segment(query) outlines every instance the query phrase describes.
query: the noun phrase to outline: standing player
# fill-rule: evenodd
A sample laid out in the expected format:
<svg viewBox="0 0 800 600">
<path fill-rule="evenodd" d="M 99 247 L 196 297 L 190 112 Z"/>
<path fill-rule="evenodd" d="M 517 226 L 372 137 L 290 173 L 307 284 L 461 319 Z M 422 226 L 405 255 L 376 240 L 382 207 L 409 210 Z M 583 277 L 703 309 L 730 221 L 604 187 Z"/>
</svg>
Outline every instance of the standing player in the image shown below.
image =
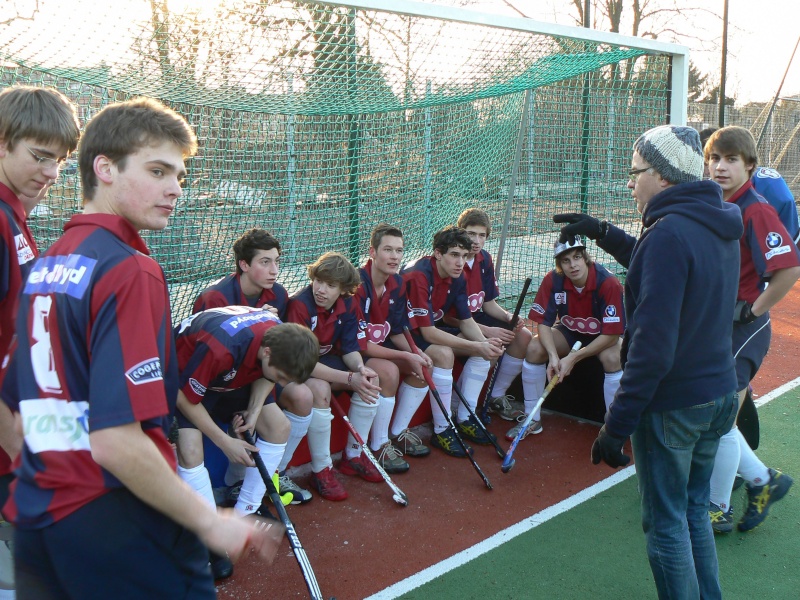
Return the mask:
<svg viewBox="0 0 800 600">
<path fill-rule="evenodd" d="M 593 261 L 581 237 L 577 236 L 573 241 L 557 242 L 554 246 L 555 269 L 545 275 L 528 316 L 538 324 L 538 335 L 532 339 L 528 348 L 523 375 L 527 371 L 532 382 L 530 389 L 525 389 L 525 411 L 529 414 L 544 390 L 546 379 L 558 375 L 561 380 L 570 374 L 576 363 L 591 356 L 597 356 L 604 369 L 604 400 L 607 411 L 619 387 L 622 374 L 620 360 L 621 338 L 625 328 L 621 283 L 607 269 Z M 535 414 L 523 437 L 531 433 L 538 434 L 543 430 L 540 414 Z M 521 427 L 521 422 L 506 434 L 507 439 L 514 440 Z M 569 350 L 579 340 L 582 344 L 580 350 L 574 353 Z"/>
<path fill-rule="evenodd" d="M 747 129 L 739 127 L 725 127 L 712 134 L 705 145 L 705 158 L 712 179 L 721 186 L 724 200 L 740 208 L 746 231 L 740 240 L 741 264 L 736 308 L 733 329 L 733 353 L 736 360 L 737 385 L 740 409 L 746 395 L 748 386 L 755 375 L 768 351 L 771 335 L 769 310 L 788 293 L 800 275 L 800 256 L 788 233 L 778 218 L 776 211 L 755 192 L 752 181 L 753 172 L 757 165 L 756 143 Z M 737 470 L 747 484 L 748 506 L 738 525 L 739 531 L 749 531 L 764 521 L 772 504 L 785 496 L 794 480 L 775 469 L 767 468 L 751 449 L 737 426 L 721 439 L 711 479 L 711 504 L 709 512 L 715 532 L 727 532 L 733 529 L 733 511 L 729 501 Z"/>
<path fill-rule="evenodd" d="M 311 422 L 308 428 L 308 441 L 312 470 L 311 483 L 323 498 L 333 501 L 345 500 L 349 495 L 333 472 L 330 445 L 332 415 L 330 405 L 332 390 L 352 390 L 367 405 L 377 405 L 381 387 L 377 374 L 365 365 L 361 353 L 366 343 L 366 333 L 358 326 L 361 320 L 357 300 L 352 297 L 360 282 L 359 273 L 342 254 L 328 251 L 307 267 L 311 284 L 291 297 L 287 311 L 287 320 L 309 327 L 320 343 L 320 359 L 306 384 L 314 395 Z M 369 482 L 382 482 L 382 477 L 365 456 L 360 455 L 354 459 L 343 459 L 340 469 L 343 473 L 360 476 Z M 375 412 L 359 411 L 360 406 L 354 412 L 351 407 L 350 416 L 359 421 L 359 429 L 369 430 Z M 283 463 L 287 465 L 292 456 L 284 454 Z"/>
<path fill-rule="evenodd" d="M 0 92 L 0 241 L 0 360 L 4 364 L 0 369 L 0 386 L 3 379 L 6 366 L 4 358 L 11 349 L 15 328 L 15 319 L 21 287 L 38 253 L 36 244 L 27 225 L 27 217 L 43 197 L 58 176 L 60 167 L 78 144 L 79 126 L 74 107 L 66 97 L 52 88 L 42 88 L 15 86 Z M 20 450 L 22 439 L 14 429 L 14 416 L 4 403 L 0 402 L 0 510 L 8 498 L 8 487 L 13 478 L 11 463 Z M 13 574 L 6 544 L 10 539 L 12 530 L 0 516 L 0 561 L 8 562 L 9 572 L 0 572 L 0 596 L 3 589 L 13 589 Z"/>
<path fill-rule="evenodd" d="M 218 513 L 175 475 L 175 454 L 167 439 L 168 417 L 174 409 L 178 381 L 167 288 L 162 269 L 149 255 L 138 231 L 164 229 L 181 193 L 185 157 L 195 154 L 196 137 L 182 116 L 152 100 L 139 99 L 103 108 L 87 126 L 80 143 L 79 160 L 85 212 L 69 219 L 63 236 L 32 267 L 21 296 L 18 320 L 19 345 L 7 374 L 4 395 L 26 424 L 21 466 L 7 510 L 16 527 L 15 554 L 19 598 L 216 597 L 205 545 L 236 560 L 253 544 L 265 558 L 275 553 L 279 539 L 261 524 L 234 518 L 231 512 Z M 58 429 L 33 424 L 59 422 Z"/>
<path fill-rule="evenodd" d="M 523 374 L 523 386 L 531 384 L 523 365 L 531 335 L 520 318 L 514 331 L 507 329 L 513 316 L 497 304 L 496 299 L 500 294 L 491 255 L 483 248 L 491 233 L 491 224 L 488 214 L 481 209 L 471 208 L 463 212 L 458 218 L 457 226 L 465 230 L 472 241 L 472 247 L 466 258 L 464 273 L 466 278 L 469 307 L 477 324 L 486 338 L 499 338 L 506 347 L 493 386 L 488 395 L 488 410 L 499 415 L 503 420 L 514 421 L 524 418 L 524 413 L 512 407 L 510 401 L 512 397 L 505 395 L 508 389 L 518 375 Z M 482 379 L 477 392 L 472 392 L 481 378 L 469 379 L 474 369 L 465 367 L 459 382 L 467 399 L 473 393 L 479 393 L 482 386 Z M 462 405 L 459 417 L 466 417 L 466 410 Z M 474 356 L 466 362 L 478 360 Z"/>
<path fill-rule="evenodd" d="M 361 282 L 356 293 L 365 322 L 367 343 L 365 354 L 369 358 L 365 364 L 378 374 L 381 390 L 377 407 L 371 429 L 362 427 L 366 424 L 367 418 L 358 430 L 364 440 L 370 431 L 370 446 L 375 453 L 382 467 L 389 473 L 401 473 L 409 470 L 409 463 L 403 459 L 403 453 L 389 440 L 389 428 L 393 413 L 401 374 L 405 375 L 414 374 L 422 381 L 421 368 L 432 368 L 432 360 L 423 353 L 417 354 L 412 352 L 403 334 L 403 327 L 408 324 L 406 291 L 402 278 L 398 274 L 404 251 L 403 233 L 397 228 L 382 222 L 374 228 L 370 236 L 369 260 L 360 270 Z M 361 451 L 351 433 L 345 453 L 350 460 Z M 354 403 L 359 400 L 359 411 L 369 410 L 363 401 L 354 393 L 351 399 L 351 421 Z M 419 389 L 418 393 L 427 394 L 427 386 Z"/>
<path fill-rule="evenodd" d="M 281 247 L 279 241 L 264 229 L 253 228 L 237 239 L 233 247 L 236 271 L 207 288 L 196 299 L 193 310 L 194 314 L 206 309 L 234 305 L 264 307 L 274 312 L 281 320 L 285 320 L 288 295 L 284 287 L 277 282 L 280 267 Z M 287 446 L 288 457 L 292 455 L 302 439 L 306 435 L 311 418 L 312 396 L 310 390 L 303 384 L 291 383 L 284 388 L 279 383 L 270 394 L 279 398 L 278 402 L 291 426 Z M 292 493 L 292 504 L 308 503 L 312 498 L 311 493 L 295 484 L 285 472 L 288 459 L 280 472 L 279 484 L 282 494 Z M 235 463 L 230 463 L 225 475 L 225 484 L 233 487 L 231 497 L 239 493 L 236 484 L 244 478 L 244 471 Z M 235 393 L 248 395 L 247 389 L 241 389 Z M 270 412 L 270 416 L 279 417 L 277 413 Z"/>
<path fill-rule="evenodd" d="M 467 378 L 474 382 L 480 381 L 479 392 L 488 373 L 490 360 L 498 358 L 504 352 L 500 339 L 484 337 L 469 308 L 465 279 L 463 271 L 467 255 L 474 244 L 463 229 L 451 226 L 436 233 L 433 239 L 433 255 L 421 258 L 404 267 L 402 271 L 407 290 L 410 324 L 418 347 L 428 353 L 434 364 L 432 377 L 446 410 L 450 409 L 453 383 L 452 370 L 455 355 L 476 358 L 473 364 L 468 360 L 464 370 L 471 369 Z M 458 443 L 454 432 L 437 402 L 431 402 L 434 426 L 431 444 L 451 456 L 464 458 L 466 454 Z M 425 395 L 399 394 L 398 409 L 392 424 L 392 435 L 405 431 Z M 472 417 L 468 419 L 459 418 L 458 426 L 461 434 L 475 443 L 484 444 L 492 443 Z M 437 325 L 452 308 L 455 312 L 459 328 L 448 328 Z M 477 393 L 470 399 L 473 411 L 477 403 Z M 414 385 L 413 379 L 407 378 L 406 383 Z"/>
</svg>

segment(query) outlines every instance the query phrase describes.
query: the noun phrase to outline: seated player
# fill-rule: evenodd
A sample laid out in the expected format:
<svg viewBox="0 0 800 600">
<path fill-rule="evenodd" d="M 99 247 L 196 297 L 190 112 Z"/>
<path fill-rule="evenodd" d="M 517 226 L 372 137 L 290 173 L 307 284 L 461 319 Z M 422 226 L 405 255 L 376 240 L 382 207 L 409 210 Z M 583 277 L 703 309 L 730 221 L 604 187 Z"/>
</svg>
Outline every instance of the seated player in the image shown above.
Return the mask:
<svg viewBox="0 0 800 600">
<path fill-rule="evenodd" d="M 491 233 L 491 224 L 488 214 L 481 209 L 471 208 L 463 212 L 458 219 L 457 226 L 465 230 L 473 243 L 464 268 L 467 285 L 469 307 L 475 320 L 485 337 L 499 338 L 506 347 L 505 354 L 500 362 L 493 386 L 488 395 L 488 411 L 497 414 L 504 420 L 513 421 L 524 419 L 524 413 L 511 406 L 512 397 L 505 395 L 508 389 L 518 375 L 523 374 L 523 385 L 532 385 L 528 372 L 523 372 L 523 364 L 527 348 L 532 336 L 521 318 L 513 331 L 507 327 L 513 316 L 496 303 L 496 299 L 499 295 L 499 288 L 491 255 L 483 248 Z M 466 378 L 475 370 L 465 368 L 459 382 L 468 400 L 479 379 L 472 381 Z M 466 417 L 466 410 L 462 405 L 460 416 Z M 477 388 L 473 393 L 478 394 L 481 388 Z M 479 360 L 473 357 L 470 361 Z"/>
<path fill-rule="evenodd" d="M 592 261 L 581 236 L 576 236 L 573 241 L 557 242 L 554 246 L 555 269 L 545 276 L 537 293 L 528 318 L 538 323 L 538 333 L 529 344 L 522 374 L 528 371 L 533 385 L 524 388 L 526 415 L 530 413 L 544 389 L 546 380 L 557 374 L 561 380 L 568 376 L 576 363 L 591 356 L 597 356 L 604 369 L 604 399 L 607 411 L 614 398 L 622 375 L 620 359 L 621 337 L 625 327 L 621 285 L 615 276 L 602 266 Z M 534 417 L 523 436 L 540 433 L 542 429 L 540 410 Z M 523 424 L 519 423 L 505 435 L 508 440 L 514 440 Z M 569 351 L 577 340 L 583 343 L 581 349 L 573 354 Z"/>
<path fill-rule="evenodd" d="M 342 254 L 328 251 L 307 267 L 311 284 L 291 297 L 287 311 L 287 320 L 308 327 L 319 340 L 319 361 L 306 384 L 313 394 L 313 407 L 307 436 L 312 468 L 311 484 L 323 498 L 333 501 L 341 501 L 348 497 L 347 491 L 337 478 L 333 470 L 330 445 L 332 415 L 330 405 L 332 390 L 350 390 L 357 394 L 362 405 L 377 405 L 380 389 L 377 373 L 365 366 L 361 352 L 366 343 L 366 333 L 360 329 L 360 312 L 353 296 L 360 282 L 358 272 Z M 359 455 L 356 459 L 343 460 L 339 470 L 345 473 L 358 475 L 369 482 L 381 482 L 382 477 L 366 457 Z M 374 413 L 357 409 L 349 414 L 359 420 L 359 429 L 367 420 L 366 431 L 371 426 Z M 284 456 L 284 461 L 287 465 L 292 456 Z"/>
<path fill-rule="evenodd" d="M 268 514 L 260 507 L 266 487 L 249 453 L 259 452 L 269 473 L 274 473 L 284 452 L 290 424 L 274 401 L 265 403 L 274 384 L 306 381 L 315 366 L 318 354 L 318 341 L 307 329 L 291 324 L 283 324 L 271 311 L 239 306 L 229 306 L 200 312 L 182 321 L 176 333 L 176 344 L 180 381 L 177 403 L 178 437 L 178 475 L 211 504 L 215 505 L 209 474 L 205 467 L 202 435 L 206 436 L 223 451 L 230 462 L 248 466 L 235 508 L 241 514 Z M 225 432 L 216 422 L 231 423 L 235 415 L 241 416 L 234 423 L 237 432 L 254 431 L 259 435 L 254 446 Z M 233 571 L 227 557 L 211 556 L 216 578 L 228 577 Z"/>
<path fill-rule="evenodd" d="M 194 302 L 193 314 L 211 308 L 233 305 L 251 306 L 257 308 L 265 307 L 273 312 L 284 322 L 289 297 L 284 287 L 277 282 L 280 267 L 281 247 L 277 239 L 265 230 L 254 228 L 237 239 L 233 247 L 236 271 L 205 289 Z M 278 385 L 271 393 L 278 397 L 278 404 L 291 425 L 287 446 L 289 458 L 306 434 L 311 417 L 312 397 L 311 391 L 303 384 L 291 383 L 285 387 Z M 311 493 L 297 485 L 284 473 L 289 459 L 279 466 L 281 494 L 292 493 L 292 504 L 304 504 L 312 499 Z M 236 484 L 244 478 L 244 466 L 231 463 L 226 471 L 225 484 L 232 487 L 230 497 L 235 499 L 239 490 Z M 244 390 L 237 393 L 248 393 Z"/>
<path fill-rule="evenodd" d="M 402 277 L 398 274 L 404 251 L 403 233 L 397 228 L 383 223 L 376 226 L 371 233 L 369 253 L 370 258 L 360 270 L 361 282 L 356 293 L 365 322 L 367 346 L 364 353 L 368 358 L 366 365 L 378 374 L 381 390 L 378 406 L 365 404 L 355 392 L 351 399 L 350 419 L 356 424 L 354 417 L 359 412 L 372 409 L 375 415 L 370 429 L 365 426 L 368 419 L 362 419 L 361 426 L 356 427 L 363 440 L 370 434 L 369 443 L 381 465 L 387 473 L 401 473 L 409 470 L 409 464 L 403 457 L 403 453 L 389 439 L 389 428 L 395 405 L 395 400 L 401 376 L 415 374 L 420 381 L 424 381 L 420 368 L 430 368 L 434 364 L 426 354 L 412 352 L 403 334 L 403 327 L 408 325 L 406 290 Z M 349 435 L 345 455 L 350 461 L 361 452 L 353 436 Z M 426 385 L 416 393 L 426 394 L 428 389 Z"/>
<path fill-rule="evenodd" d="M 433 240 L 433 255 L 424 257 L 407 265 L 402 271 L 408 298 L 410 328 L 418 346 L 430 356 L 434 365 L 432 377 L 446 410 L 450 411 L 453 384 L 452 373 L 454 355 L 476 358 L 472 363 L 468 360 L 464 370 L 470 369 L 467 379 L 480 390 L 488 373 L 489 361 L 500 356 L 503 351 L 502 342 L 496 338 L 486 338 L 473 318 L 468 305 L 466 282 L 463 271 L 467 255 L 474 245 L 463 229 L 451 226 L 436 233 Z M 434 428 L 430 443 L 451 456 L 462 457 L 466 456 L 438 403 L 434 401 L 432 405 Z M 398 407 L 392 425 L 392 434 L 405 431 L 425 395 L 404 394 L 402 388 L 398 396 Z M 478 444 L 492 444 L 490 440 L 471 416 L 470 419 L 458 418 L 458 425 L 461 435 Z M 455 312 L 459 328 L 446 327 L 441 320 L 453 308 Z M 410 387 L 421 386 L 412 375 L 404 380 Z M 473 402 L 477 403 L 477 391 L 473 396 Z"/>
</svg>

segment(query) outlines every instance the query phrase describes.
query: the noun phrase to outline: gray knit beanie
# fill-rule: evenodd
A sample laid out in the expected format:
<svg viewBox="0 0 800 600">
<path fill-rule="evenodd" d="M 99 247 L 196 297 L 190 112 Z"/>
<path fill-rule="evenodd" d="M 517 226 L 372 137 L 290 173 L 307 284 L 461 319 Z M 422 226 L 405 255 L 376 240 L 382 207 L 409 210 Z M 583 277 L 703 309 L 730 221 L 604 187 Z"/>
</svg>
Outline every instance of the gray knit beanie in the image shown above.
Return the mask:
<svg viewBox="0 0 800 600">
<path fill-rule="evenodd" d="M 698 181 L 702 180 L 704 171 L 704 161 L 703 152 L 698 132 L 691 127 L 670 125 L 665 125 L 648 130 L 638 138 L 634 144 L 634 150 L 660 174 L 664 179 L 674 184 Z"/>
</svg>

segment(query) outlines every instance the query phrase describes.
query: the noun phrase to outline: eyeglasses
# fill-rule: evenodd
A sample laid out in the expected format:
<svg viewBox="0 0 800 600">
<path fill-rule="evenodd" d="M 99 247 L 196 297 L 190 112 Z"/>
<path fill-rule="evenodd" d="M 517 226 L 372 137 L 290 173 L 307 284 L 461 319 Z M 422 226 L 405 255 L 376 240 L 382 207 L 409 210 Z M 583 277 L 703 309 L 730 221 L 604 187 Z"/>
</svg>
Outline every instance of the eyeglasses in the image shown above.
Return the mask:
<svg viewBox="0 0 800 600">
<path fill-rule="evenodd" d="M 63 166 L 66 160 L 66 157 L 56 159 L 43 156 L 40 155 L 33 150 L 24 143 L 20 142 L 21 145 L 25 147 L 36 160 L 39 166 L 43 168 L 52 168 L 54 165 L 58 170 Z"/>
<path fill-rule="evenodd" d="M 630 180 L 635 183 L 638 179 L 639 175 L 653 168 L 654 167 L 650 166 L 645 168 L 639 169 L 633 169 L 628 171 L 628 176 Z"/>
</svg>

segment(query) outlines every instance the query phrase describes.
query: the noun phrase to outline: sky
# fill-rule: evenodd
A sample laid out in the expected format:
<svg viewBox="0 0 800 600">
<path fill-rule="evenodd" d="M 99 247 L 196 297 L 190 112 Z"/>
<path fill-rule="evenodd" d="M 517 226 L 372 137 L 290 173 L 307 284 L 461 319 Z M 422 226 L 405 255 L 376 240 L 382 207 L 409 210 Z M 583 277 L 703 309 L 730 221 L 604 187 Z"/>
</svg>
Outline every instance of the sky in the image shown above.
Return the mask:
<svg viewBox="0 0 800 600">
<path fill-rule="evenodd" d="M 726 95 L 735 97 L 738 104 L 768 101 L 775 96 L 799 36 L 797 0 L 729 0 L 729 21 Z M 652 0 L 668 7 L 702 7 L 712 14 L 698 14 L 690 11 L 671 17 L 670 26 L 687 35 L 679 37 L 667 31 L 658 37 L 663 41 L 676 42 L 689 47 L 691 59 L 703 73 L 710 74 L 715 83 L 719 81 L 721 63 L 722 17 L 724 0 Z M 575 11 L 572 0 L 508 0 L 527 16 L 539 21 L 553 22 L 565 25 L 574 25 Z M 800 50 L 797 51 L 780 94 L 781 97 L 800 95 Z M 469 9 L 508 16 L 520 16 L 503 0 L 476 0 Z M 623 17 L 622 33 L 626 33 L 625 22 Z M 626 0 L 625 5 L 630 6 L 632 1 Z"/>
</svg>

